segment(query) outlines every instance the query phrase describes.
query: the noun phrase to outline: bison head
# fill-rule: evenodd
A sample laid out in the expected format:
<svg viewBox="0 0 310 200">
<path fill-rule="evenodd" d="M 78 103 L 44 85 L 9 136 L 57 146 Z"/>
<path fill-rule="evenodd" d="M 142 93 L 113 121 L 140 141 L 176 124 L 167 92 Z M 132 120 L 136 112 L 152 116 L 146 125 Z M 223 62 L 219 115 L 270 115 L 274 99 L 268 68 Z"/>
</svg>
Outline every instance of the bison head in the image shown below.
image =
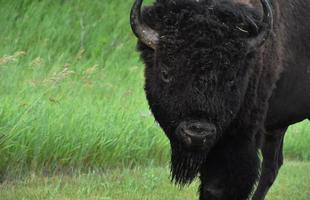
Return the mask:
<svg viewBox="0 0 310 200">
<path fill-rule="evenodd" d="M 133 6 L 131 14 L 131 24 L 133 31 L 140 41 L 138 47 L 146 64 L 145 77 L 145 90 L 149 105 L 156 119 L 170 140 L 172 151 L 171 163 L 172 177 L 176 183 L 185 184 L 189 183 L 195 178 L 204 162 L 209 151 L 215 144 L 219 140 L 233 129 L 240 113 L 241 107 L 245 103 L 245 97 L 251 86 L 250 78 L 254 71 L 254 60 L 256 52 L 268 36 L 272 25 L 272 18 L 271 9 L 266 0 L 261 0 L 264 12 L 263 19 L 259 20 L 259 14 L 249 7 L 238 5 L 228 1 L 220 1 L 216 2 L 209 0 L 200 1 L 188 0 L 158 0 L 153 6 L 145 8 L 141 15 L 141 8 L 142 0 L 136 0 Z"/>
</svg>

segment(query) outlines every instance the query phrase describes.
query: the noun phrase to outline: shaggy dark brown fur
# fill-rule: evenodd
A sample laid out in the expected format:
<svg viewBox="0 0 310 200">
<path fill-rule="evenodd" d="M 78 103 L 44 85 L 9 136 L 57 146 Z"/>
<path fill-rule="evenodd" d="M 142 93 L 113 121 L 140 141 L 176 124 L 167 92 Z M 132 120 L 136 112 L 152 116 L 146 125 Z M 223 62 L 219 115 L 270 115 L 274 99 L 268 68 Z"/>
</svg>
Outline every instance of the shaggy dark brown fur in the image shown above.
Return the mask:
<svg viewBox="0 0 310 200">
<path fill-rule="evenodd" d="M 183 185 L 191 183 L 196 176 L 200 174 L 200 199 L 242 200 L 248 198 L 259 173 L 259 160 L 257 154 L 259 139 L 265 131 L 265 120 L 268 109 L 268 102 L 270 98 L 282 71 L 285 51 L 286 34 L 285 25 L 280 23 L 281 10 L 291 10 L 290 3 L 284 3 L 281 9 L 279 3 L 273 3 L 275 22 L 273 33 L 265 43 L 263 47 L 250 51 L 245 40 L 267 25 L 261 23 L 260 9 L 226 0 L 215 1 L 211 0 L 157 0 L 154 5 L 144 9 L 142 16 L 145 23 L 159 33 L 159 44 L 155 51 L 139 41 L 138 48 L 146 65 L 145 75 L 146 81 L 145 90 L 150 107 L 156 119 L 165 132 L 171 143 L 172 152 L 171 157 L 171 168 L 172 178 L 175 183 Z M 175 131 L 180 123 L 185 120 L 201 120 L 203 119 L 213 123 L 217 129 L 217 138 L 206 151 L 190 151 L 182 147 L 176 137 Z M 309 114 L 301 116 L 296 120 L 307 118 Z M 253 26 L 251 21 L 256 23 L 257 27 Z M 310 78 L 304 82 L 310 83 Z"/>
</svg>

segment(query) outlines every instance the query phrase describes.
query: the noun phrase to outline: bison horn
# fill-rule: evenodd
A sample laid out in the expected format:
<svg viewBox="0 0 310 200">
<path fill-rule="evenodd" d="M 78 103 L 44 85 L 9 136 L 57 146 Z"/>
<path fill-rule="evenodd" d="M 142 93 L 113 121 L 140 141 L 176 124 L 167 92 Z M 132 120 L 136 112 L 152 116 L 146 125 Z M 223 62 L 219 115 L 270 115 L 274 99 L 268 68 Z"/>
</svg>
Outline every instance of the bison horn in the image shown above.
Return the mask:
<svg viewBox="0 0 310 200">
<path fill-rule="evenodd" d="M 157 32 L 148 26 L 144 23 L 141 17 L 141 9 L 142 1 L 144 0 L 135 0 L 134 4 L 131 11 L 130 18 L 130 22 L 132 30 L 138 39 L 143 43 L 149 47 L 155 50 L 158 43 L 158 39 L 159 37 Z"/>
<path fill-rule="evenodd" d="M 250 51 L 255 50 L 256 48 L 261 46 L 266 40 L 269 36 L 271 32 L 273 25 L 273 16 L 272 9 L 270 5 L 269 0 L 261 0 L 261 1 L 263 8 L 264 15 L 263 20 L 263 24 L 265 24 L 258 32 L 258 34 L 248 39 L 248 43 Z"/>
</svg>

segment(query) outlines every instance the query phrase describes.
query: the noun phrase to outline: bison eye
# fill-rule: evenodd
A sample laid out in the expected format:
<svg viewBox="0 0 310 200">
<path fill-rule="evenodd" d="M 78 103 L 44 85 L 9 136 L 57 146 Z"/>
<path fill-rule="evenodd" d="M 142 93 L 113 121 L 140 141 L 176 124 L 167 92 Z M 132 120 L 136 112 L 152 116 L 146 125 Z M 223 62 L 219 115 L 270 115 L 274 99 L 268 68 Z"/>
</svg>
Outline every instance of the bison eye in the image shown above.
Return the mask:
<svg viewBox="0 0 310 200">
<path fill-rule="evenodd" d="M 228 86 L 233 86 L 235 82 L 234 80 L 229 80 L 227 83 Z"/>
<path fill-rule="evenodd" d="M 162 69 L 161 72 L 161 77 L 164 82 L 169 83 L 172 79 L 169 75 L 169 73 L 166 69 Z"/>
<path fill-rule="evenodd" d="M 227 82 L 227 86 L 232 90 L 236 89 L 235 88 L 235 80 L 230 80 Z"/>
</svg>

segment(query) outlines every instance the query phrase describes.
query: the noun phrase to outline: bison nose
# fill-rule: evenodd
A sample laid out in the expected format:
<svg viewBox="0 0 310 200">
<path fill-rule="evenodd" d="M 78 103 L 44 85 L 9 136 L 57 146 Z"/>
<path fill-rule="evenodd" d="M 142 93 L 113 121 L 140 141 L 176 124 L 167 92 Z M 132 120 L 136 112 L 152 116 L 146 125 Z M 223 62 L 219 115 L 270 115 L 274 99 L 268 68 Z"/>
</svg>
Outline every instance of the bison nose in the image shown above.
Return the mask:
<svg viewBox="0 0 310 200">
<path fill-rule="evenodd" d="M 182 122 L 177 129 L 176 133 L 177 137 L 180 141 L 182 143 L 188 148 L 191 149 L 197 149 L 202 150 L 207 148 L 214 143 L 216 136 L 216 129 L 215 125 L 207 122 L 196 121 L 194 122 Z"/>
</svg>

